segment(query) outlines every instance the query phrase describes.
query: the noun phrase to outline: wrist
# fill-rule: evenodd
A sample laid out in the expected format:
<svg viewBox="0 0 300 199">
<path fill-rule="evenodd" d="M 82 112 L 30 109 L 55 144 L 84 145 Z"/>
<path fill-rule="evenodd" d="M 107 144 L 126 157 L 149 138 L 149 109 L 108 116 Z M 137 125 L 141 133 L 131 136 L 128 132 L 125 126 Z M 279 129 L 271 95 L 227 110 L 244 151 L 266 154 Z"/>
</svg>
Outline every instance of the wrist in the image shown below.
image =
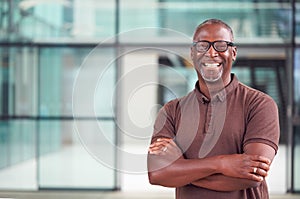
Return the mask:
<svg viewBox="0 0 300 199">
<path fill-rule="evenodd" d="M 211 174 L 215 174 L 220 173 L 224 170 L 221 169 L 223 168 L 222 163 L 222 159 L 223 155 L 218 155 L 220 156 L 216 156 L 205 158 L 208 162 L 209 166 L 209 167 Z"/>
<path fill-rule="evenodd" d="M 224 158 L 226 156 L 222 155 L 220 155 L 216 157 L 216 164 L 215 162 L 216 169 L 216 173 L 218 173 L 223 174 L 224 172 L 225 165 Z"/>
</svg>

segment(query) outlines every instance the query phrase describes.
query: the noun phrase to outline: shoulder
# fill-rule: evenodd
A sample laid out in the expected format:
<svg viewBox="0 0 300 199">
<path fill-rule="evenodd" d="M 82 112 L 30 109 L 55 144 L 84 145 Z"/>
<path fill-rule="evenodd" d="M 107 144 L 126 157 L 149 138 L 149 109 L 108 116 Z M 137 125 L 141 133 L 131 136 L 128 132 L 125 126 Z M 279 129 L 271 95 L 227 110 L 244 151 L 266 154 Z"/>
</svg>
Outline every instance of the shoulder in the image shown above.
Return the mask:
<svg viewBox="0 0 300 199">
<path fill-rule="evenodd" d="M 256 89 L 250 87 L 240 82 L 239 81 L 238 90 L 239 90 L 238 92 L 242 93 L 243 96 L 244 94 L 245 100 L 251 104 L 252 103 L 269 103 L 276 104 L 276 103 L 272 97 L 265 93 Z"/>
<path fill-rule="evenodd" d="M 242 100 L 245 107 L 246 111 L 250 117 L 256 115 L 262 115 L 262 117 L 270 118 L 275 117 L 277 117 L 278 113 L 278 108 L 277 104 L 273 98 L 267 94 L 263 92 L 240 83 L 238 87 L 239 91 L 243 96 Z"/>
</svg>

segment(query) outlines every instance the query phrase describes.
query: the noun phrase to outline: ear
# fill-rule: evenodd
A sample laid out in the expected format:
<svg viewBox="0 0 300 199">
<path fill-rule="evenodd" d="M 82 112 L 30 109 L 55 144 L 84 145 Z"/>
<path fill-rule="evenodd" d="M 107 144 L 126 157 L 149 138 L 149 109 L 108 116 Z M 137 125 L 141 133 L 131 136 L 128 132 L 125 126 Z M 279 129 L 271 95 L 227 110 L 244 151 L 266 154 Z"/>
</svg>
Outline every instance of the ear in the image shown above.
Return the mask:
<svg viewBox="0 0 300 199">
<path fill-rule="evenodd" d="M 237 49 L 235 45 L 232 49 L 232 60 L 235 61 L 237 56 Z"/>
<path fill-rule="evenodd" d="M 194 57 L 194 55 L 193 46 L 191 46 L 190 49 L 190 55 L 192 61 Z"/>
</svg>

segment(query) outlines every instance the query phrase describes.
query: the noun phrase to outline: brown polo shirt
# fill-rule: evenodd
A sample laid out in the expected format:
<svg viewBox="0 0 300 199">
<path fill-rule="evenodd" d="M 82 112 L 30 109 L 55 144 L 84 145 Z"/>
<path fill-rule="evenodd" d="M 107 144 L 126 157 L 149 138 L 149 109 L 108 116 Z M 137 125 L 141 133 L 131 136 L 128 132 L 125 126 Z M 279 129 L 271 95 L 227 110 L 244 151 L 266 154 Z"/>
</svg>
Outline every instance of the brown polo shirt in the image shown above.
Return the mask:
<svg viewBox="0 0 300 199">
<path fill-rule="evenodd" d="M 265 94 L 240 83 L 236 77 L 232 74 L 232 81 L 227 87 L 215 95 L 210 101 L 201 93 L 197 82 L 195 89 L 185 96 L 181 98 L 170 101 L 159 111 L 154 127 L 153 140 L 159 137 L 164 137 L 173 138 L 184 153 L 185 158 L 190 159 L 201 158 L 225 154 L 240 154 L 244 152 L 245 145 L 255 142 L 264 143 L 274 148 L 276 153 L 278 149 L 279 135 L 279 125 L 277 105 L 272 98 Z M 244 190 L 229 192 L 219 192 L 191 185 L 176 188 L 176 199 L 210 198 L 227 199 L 244 199 L 242 198 L 254 199 L 259 198 L 268 199 L 268 188 L 264 180 L 259 187 Z"/>
</svg>

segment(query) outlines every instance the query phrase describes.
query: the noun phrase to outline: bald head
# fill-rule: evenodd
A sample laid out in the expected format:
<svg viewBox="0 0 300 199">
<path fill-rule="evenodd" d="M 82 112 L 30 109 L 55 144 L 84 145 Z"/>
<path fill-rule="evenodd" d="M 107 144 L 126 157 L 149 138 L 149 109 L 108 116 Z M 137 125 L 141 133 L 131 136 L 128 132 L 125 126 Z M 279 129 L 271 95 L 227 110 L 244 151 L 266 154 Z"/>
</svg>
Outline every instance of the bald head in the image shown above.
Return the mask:
<svg viewBox="0 0 300 199">
<path fill-rule="evenodd" d="M 233 32 L 230 26 L 221 20 L 217 19 L 209 19 L 205 21 L 198 25 L 194 33 L 193 39 L 195 39 L 195 34 L 196 36 L 198 32 L 202 30 L 201 29 L 207 25 L 216 24 L 218 24 L 225 28 L 230 32 L 232 41 L 233 41 L 234 38 L 233 33 Z"/>
</svg>

